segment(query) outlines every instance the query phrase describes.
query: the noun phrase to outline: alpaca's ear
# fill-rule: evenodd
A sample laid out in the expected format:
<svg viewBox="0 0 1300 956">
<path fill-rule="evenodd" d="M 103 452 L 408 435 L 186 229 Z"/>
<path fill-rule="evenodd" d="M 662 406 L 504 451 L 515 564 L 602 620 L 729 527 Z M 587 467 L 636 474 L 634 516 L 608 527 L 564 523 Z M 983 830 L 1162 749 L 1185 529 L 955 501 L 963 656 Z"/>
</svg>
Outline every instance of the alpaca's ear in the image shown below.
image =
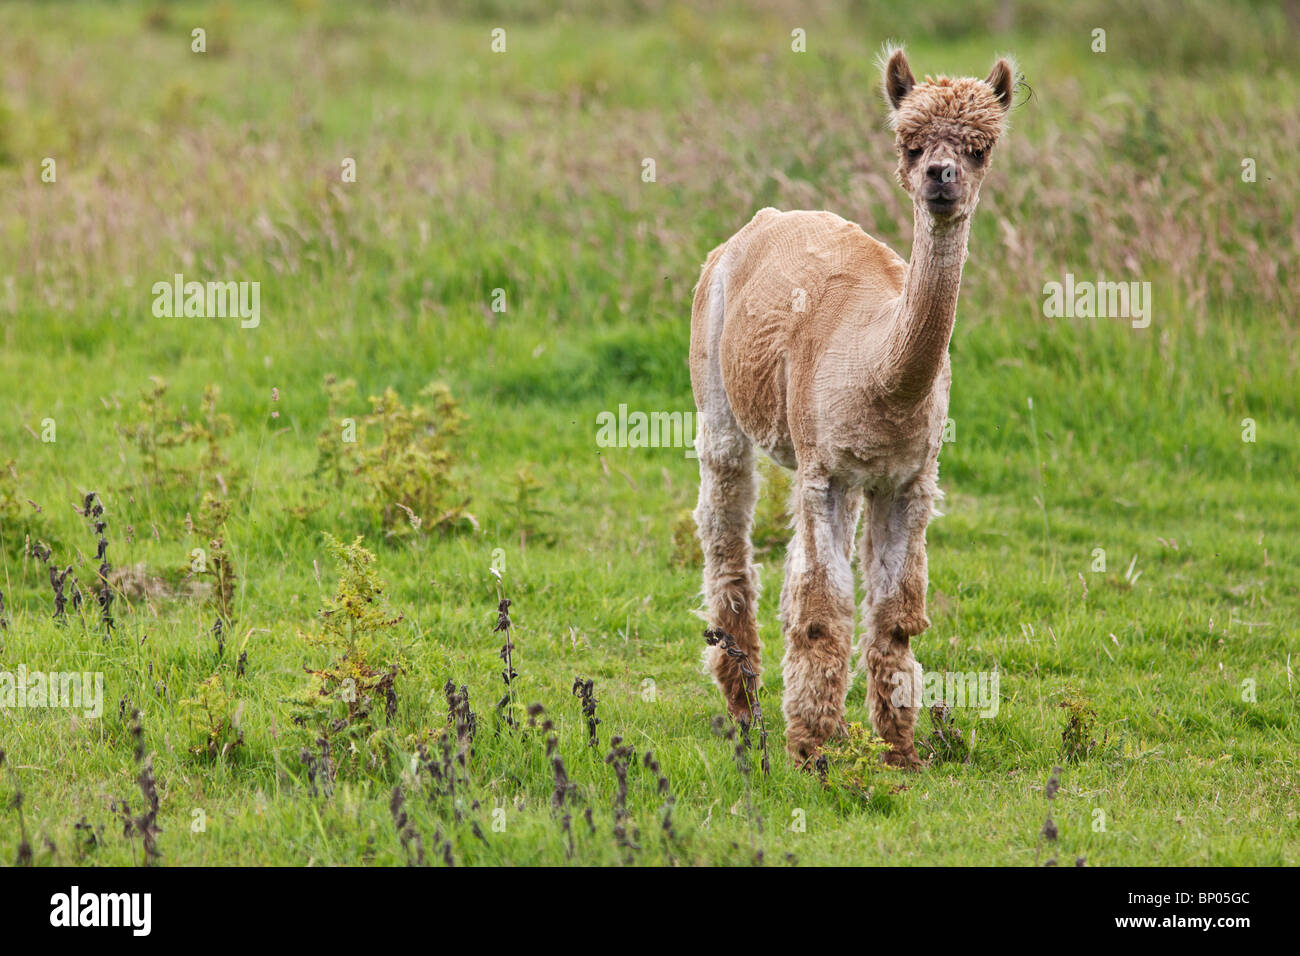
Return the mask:
<svg viewBox="0 0 1300 956">
<path fill-rule="evenodd" d="M 1010 62 L 1004 58 L 1000 58 L 995 64 L 991 72 L 985 82 L 992 88 L 999 102 L 1004 110 L 1009 109 L 1011 105 L 1014 85 L 1014 71 Z"/>
<path fill-rule="evenodd" d="M 895 49 L 889 57 L 884 69 L 884 88 L 887 101 L 893 109 L 897 109 L 904 98 L 912 89 L 915 84 L 915 80 L 902 49 Z"/>
</svg>

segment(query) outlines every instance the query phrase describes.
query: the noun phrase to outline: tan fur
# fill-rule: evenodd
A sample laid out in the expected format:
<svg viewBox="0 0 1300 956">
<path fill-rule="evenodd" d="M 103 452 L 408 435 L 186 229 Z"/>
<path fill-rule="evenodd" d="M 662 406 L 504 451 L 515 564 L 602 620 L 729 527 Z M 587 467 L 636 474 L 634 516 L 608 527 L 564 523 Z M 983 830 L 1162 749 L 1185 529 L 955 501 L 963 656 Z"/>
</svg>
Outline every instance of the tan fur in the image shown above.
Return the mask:
<svg viewBox="0 0 1300 956">
<path fill-rule="evenodd" d="M 708 621 L 732 634 L 758 670 L 761 651 L 755 615 L 758 591 L 749 538 L 755 494 L 753 445 L 795 472 L 793 538 L 788 549 L 780 615 L 786 646 L 783 668 L 788 751 L 804 765 L 843 724 L 854 623 L 853 538 L 863 510 L 867 513 L 857 550 L 866 588 L 860 656 L 869 679 L 868 702 L 873 726 L 891 746 L 893 763 L 918 764 L 912 738 L 922 676 L 909 642 L 927 628 L 925 531 L 938 495 L 937 464 L 951 383 L 948 352 L 969 228 L 991 150 L 1002 132 L 1015 68 L 1000 59 L 987 80 L 941 78 L 916 85 L 902 50 L 891 51 L 884 72 L 903 188 L 913 196 L 916 233 L 910 264 L 853 224 L 829 212 L 761 210 L 735 235 L 710 253 L 695 291 L 690 351 L 692 385 L 700 415 L 696 438 L 702 479 L 696 518 L 705 557 L 704 591 Z M 707 660 L 735 718 L 750 719 L 742 682 L 732 662 L 712 648 Z"/>
</svg>

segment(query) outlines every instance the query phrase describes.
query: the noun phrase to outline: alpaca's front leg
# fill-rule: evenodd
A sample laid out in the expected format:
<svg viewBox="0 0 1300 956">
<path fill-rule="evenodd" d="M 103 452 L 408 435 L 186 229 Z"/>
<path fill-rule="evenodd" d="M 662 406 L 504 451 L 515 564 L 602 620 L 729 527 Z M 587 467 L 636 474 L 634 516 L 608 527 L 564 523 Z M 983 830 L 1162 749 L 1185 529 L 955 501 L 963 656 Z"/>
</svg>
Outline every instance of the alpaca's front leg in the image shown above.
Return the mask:
<svg viewBox="0 0 1300 956">
<path fill-rule="evenodd" d="M 859 500 L 820 474 L 799 472 L 794 499 L 795 533 L 787 553 L 785 582 L 781 602 L 781 618 L 785 639 L 783 712 L 786 716 L 787 751 L 802 766 L 816 756 L 822 744 L 842 729 L 853 631 L 853 578 L 849 559 Z"/>
<path fill-rule="evenodd" d="M 757 627 L 758 579 L 753 565 L 750 535 L 752 516 L 757 497 L 757 487 L 752 446 L 728 413 L 717 413 L 701 425 L 696 444 L 700 467 L 700 491 L 695 516 L 704 559 L 703 589 L 708 623 L 730 634 L 745 653 L 755 674 L 761 671 L 761 645 Z M 722 691 L 730 714 L 743 725 L 749 725 L 752 709 L 751 688 L 737 660 L 724 653 L 720 647 L 712 646 L 705 651 L 706 664 Z"/>
<path fill-rule="evenodd" d="M 891 747 L 888 762 L 901 766 L 913 766 L 921 763 L 914 746 L 914 726 L 922 695 L 922 668 L 913 653 L 910 640 L 931 626 L 926 613 L 926 593 L 928 582 L 925 534 L 937 490 L 933 475 L 927 475 L 893 495 L 872 498 L 860 544 L 860 563 L 867 580 L 867 596 L 863 606 L 865 634 L 861 642 L 863 662 L 869 679 L 868 704 L 873 728 Z"/>
</svg>

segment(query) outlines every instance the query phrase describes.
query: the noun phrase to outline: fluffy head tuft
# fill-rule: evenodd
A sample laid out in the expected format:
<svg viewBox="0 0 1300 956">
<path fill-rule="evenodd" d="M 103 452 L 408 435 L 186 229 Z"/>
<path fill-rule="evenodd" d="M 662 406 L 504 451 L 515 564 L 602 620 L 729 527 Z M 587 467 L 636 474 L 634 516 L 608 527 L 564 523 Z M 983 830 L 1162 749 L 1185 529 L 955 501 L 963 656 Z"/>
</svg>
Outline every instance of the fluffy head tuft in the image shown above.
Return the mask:
<svg viewBox="0 0 1300 956">
<path fill-rule="evenodd" d="M 1004 132 L 1007 108 L 998 94 L 986 81 L 965 77 L 955 79 L 943 76 L 933 79 L 927 76 L 925 81 L 915 85 L 890 115 L 890 125 L 901 144 L 908 145 L 929 139 L 945 139 L 962 149 L 989 150 Z"/>
</svg>

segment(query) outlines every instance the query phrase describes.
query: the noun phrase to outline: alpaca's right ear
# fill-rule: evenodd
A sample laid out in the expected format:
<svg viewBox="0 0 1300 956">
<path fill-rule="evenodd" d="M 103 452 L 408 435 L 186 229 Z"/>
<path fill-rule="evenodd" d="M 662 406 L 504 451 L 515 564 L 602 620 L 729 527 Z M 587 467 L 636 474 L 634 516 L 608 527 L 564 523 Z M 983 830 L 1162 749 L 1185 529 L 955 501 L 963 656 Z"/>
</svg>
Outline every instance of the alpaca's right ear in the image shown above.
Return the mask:
<svg viewBox="0 0 1300 956">
<path fill-rule="evenodd" d="M 892 109 L 898 109 L 901 102 L 916 84 L 903 50 L 899 48 L 892 51 L 884 68 L 883 81 L 886 98 Z"/>
</svg>

